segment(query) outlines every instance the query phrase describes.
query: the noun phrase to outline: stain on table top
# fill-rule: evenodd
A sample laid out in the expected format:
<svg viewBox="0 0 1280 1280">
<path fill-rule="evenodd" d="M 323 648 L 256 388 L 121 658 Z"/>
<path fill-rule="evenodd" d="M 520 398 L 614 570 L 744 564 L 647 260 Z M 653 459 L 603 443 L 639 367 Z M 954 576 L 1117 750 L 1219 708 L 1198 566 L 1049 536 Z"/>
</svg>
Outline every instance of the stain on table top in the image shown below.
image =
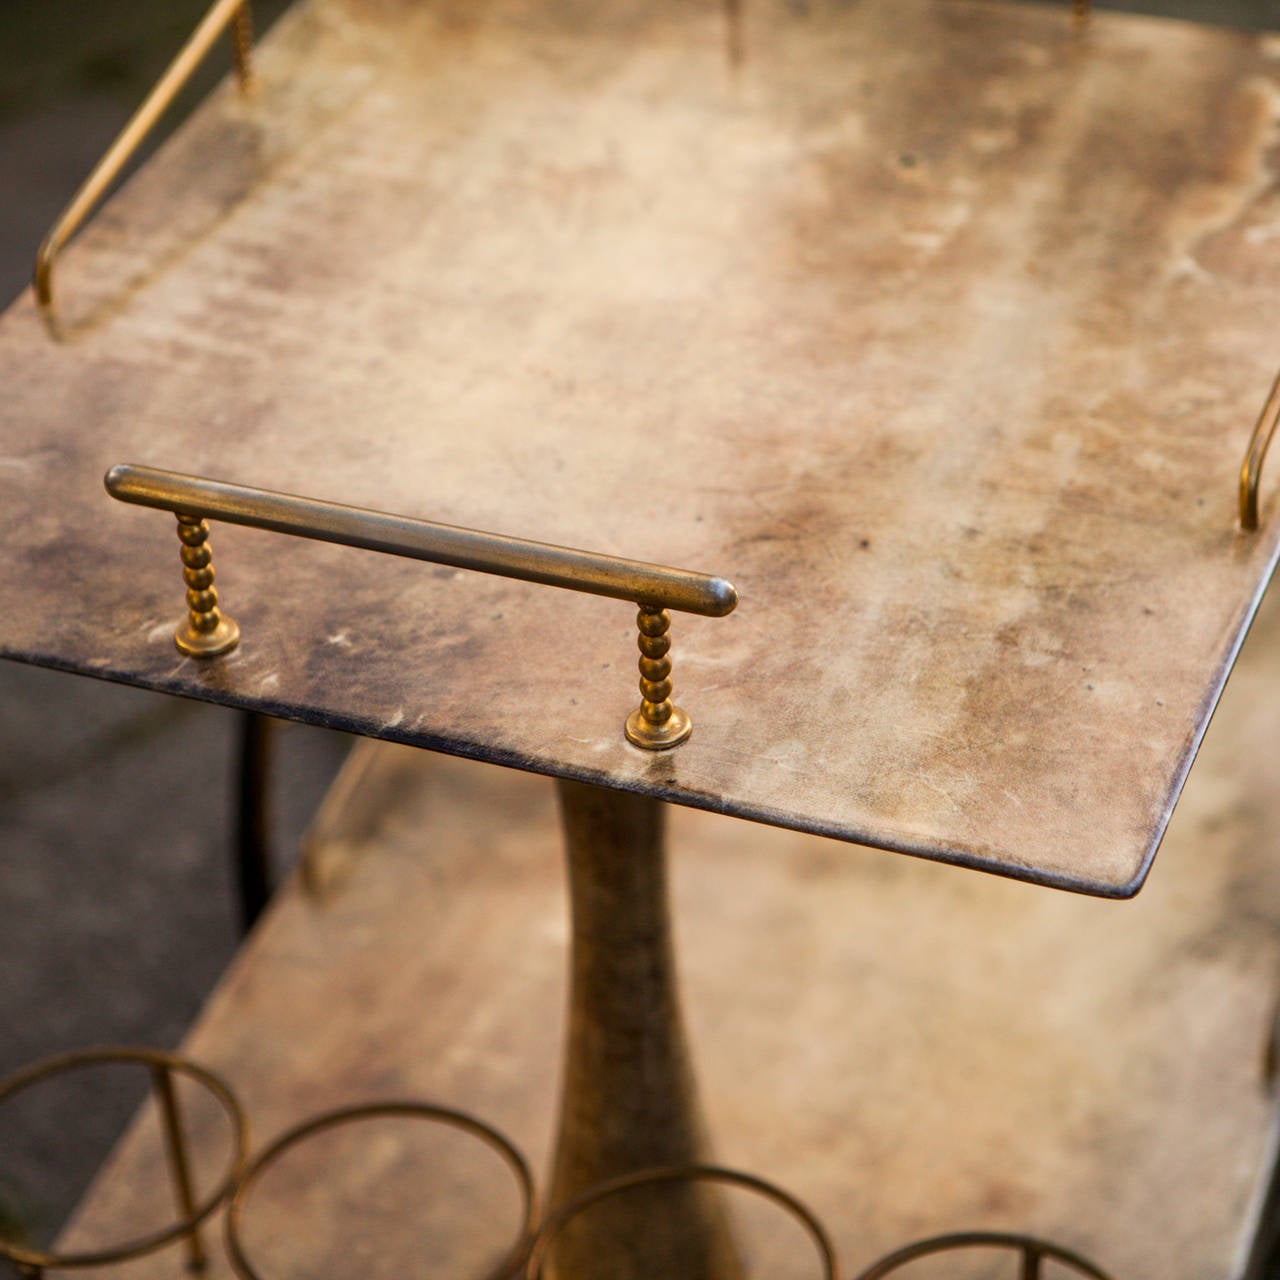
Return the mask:
<svg viewBox="0 0 1280 1280">
<path fill-rule="evenodd" d="M 1274 369 L 1276 51 L 1269 38 L 1103 14 L 1079 38 L 1060 9 L 929 0 L 746 5 L 736 34 L 718 4 L 303 2 L 263 42 L 257 99 L 217 92 L 67 252 L 58 281 L 72 336 L 51 342 L 26 297 L 0 321 L 0 651 L 8 656 L 490 760 L 1092 893 L 1123 897 L 1139 888 L 1277 552 L 1275 505 L 1265 476 L 1262 532 L 1235 528 L 1235 472 Z M 222 602 L 244 632 L 237 652 L 203 664 L 177 655 L 170 636 L 183 606 L 172 520 L 109 502 L 100 476 L 124 460 L 726 575 L 742 596 L 730 619 L 674 618 L 675 695 L 695 720 L 691 742 L 658 756 L 628 746 L 620 725 L 636 699 L 633 612 L 625 605 L 214 525 Z"/>
</svg>

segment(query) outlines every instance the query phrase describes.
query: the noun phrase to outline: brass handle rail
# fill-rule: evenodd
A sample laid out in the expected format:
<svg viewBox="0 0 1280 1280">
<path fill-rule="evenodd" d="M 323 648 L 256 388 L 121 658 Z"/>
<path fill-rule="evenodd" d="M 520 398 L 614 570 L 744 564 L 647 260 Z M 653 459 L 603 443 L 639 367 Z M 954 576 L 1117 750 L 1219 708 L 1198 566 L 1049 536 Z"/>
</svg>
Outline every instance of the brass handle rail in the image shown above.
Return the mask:
<svg viewBox="0 0 1280 1280">
<path fill-rule="evenodd" d="M 713 617 L 727 616 L 737 605 L 737 590 L 723 578 L 392 514 L 138 466 L 117 465 L 105 474 L 107 492 L 121 501 L 173 512 L 177 516 L 189 616 L 174 636 L 179 650 L 192 656 L 208 657 L 229 651 L 239 642 L 239 627 L 219 610 L 208 538 L 207 518 L 634 602 L 638 607 L 641 705 L 626 719 L 626 735 L 634 745 L 655 750 L 679 745 L 691 734 L 689 715 L 671 703 L 668 609 Z"/>
<path fill-rule="evenodd" d="M 232 42 L 237 74 L 242 92 L 249 93 L 253 84 L 251 65 L 252 26 L 249 0 L 217 0 L 67 205 L 39 246 L 34 269 L 34 285 L 38 305 L 48 328 L 57 336 L 59 329 L 53 291 L 53 271 L 59 253 L 82 225 L 184 87 L 222 33 L 234 23 Z"/>
</svg>

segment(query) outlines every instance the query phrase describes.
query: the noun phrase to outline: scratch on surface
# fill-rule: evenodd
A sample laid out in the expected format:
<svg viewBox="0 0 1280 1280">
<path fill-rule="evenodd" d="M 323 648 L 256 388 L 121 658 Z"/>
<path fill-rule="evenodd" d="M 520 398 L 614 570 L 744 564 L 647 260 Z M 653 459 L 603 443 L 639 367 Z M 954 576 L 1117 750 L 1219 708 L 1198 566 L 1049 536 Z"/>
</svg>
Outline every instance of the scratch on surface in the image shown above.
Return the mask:
<svg viewBox="0 0 1280 1280">
<path fill-rule="evenodd" d="M 951 739 L 953 734 L 947 731 L 938 730 L 923 726 L 917 726 L 914 731 L 921 735 L 939 741 L 947 741 Z"/>
<path fill-rule="evenodd" d="M 788 528 L 799 537 L 805 536 L 807 531 L 804 525 L 793 517 L 779 516 L 762 500 L 758 491 L 746 495 L 751 503 L 755 507 L 776 526 Z"/>
<path fill-rule="evenodd" d="M 384 722 L 383 729 L 389 729 L 394 728 L 398 726 L 403 722 L 405 714 L 403 707 L 399 707 L 396 711 L 389 719 Z"/>
<path fill-rule="evenodd" d="M 799 775 L 805 775 L 809 770 L 778 757 L 769 755 L 756 755 L 748 751 L 738 750 L 721 743 L 716 745 L 714 753 L 718 758 L 766 765 Z"/>
<path fill-rule="evenodd" d="M 151 625 L 147 633 L 147 639 L 148 643 L 154 643 L 171 636 L 172 630 L 169 623 L 161 623 Z"/>
<path fill-rule="evenodd" d="M 798 775 L 806 774 L 806 770 L 775 757 L 769 756 L 760 757 L 764 763 L 791 773 Z"/>
<path fill-rule="evenodd" d="M 327 643 L 331 645 L 346 648 L 352 648 L 352 643 L 347 632 L 341 632 L 327 637 Z"/>
<path fill-rule="evenodd" d="M 273 672 L 261 678 L 259 682 L 261 688 L 274 688 L 278 686 L 279 682 L 278 674 Z"/>
<path fill-rule="evenodd" d="M 944 799 L 954 812 L 962 812 L 962 807 L 949 790 L 933 779 L 925 775 L 916 774 L 917 781 L 922 783 Z"/>
</svg>

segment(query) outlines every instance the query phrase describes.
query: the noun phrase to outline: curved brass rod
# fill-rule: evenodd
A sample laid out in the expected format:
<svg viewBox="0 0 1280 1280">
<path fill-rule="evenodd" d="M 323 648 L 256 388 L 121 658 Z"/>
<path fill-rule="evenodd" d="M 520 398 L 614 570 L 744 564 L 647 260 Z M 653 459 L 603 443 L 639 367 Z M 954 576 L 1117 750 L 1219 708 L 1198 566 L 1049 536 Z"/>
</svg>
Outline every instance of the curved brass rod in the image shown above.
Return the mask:
<svg viewBox="0 0 1280 1280">
<path fill-rule="evenodd" d="M 489 1280 L 509 1280 L 522 1262 L 538 1217 L 538 1199 L 532 1171 L 522 1153 L 498 1130 L 468 1112 L 424 1102 L 393 1100 L 345 1107 L 313 1117 L 280 1135 L 242 1171 L 229 1202 L 224 1225 L 227 1254 L 233 1270 L 240 1280 L 261 1280 L 260 1274 L 250 1261 L 243 1242 L 242 1223 L 251 1192 L 262 1175 L 293 1149 L 315 1135 L 340 1127 L 371 1120 L 415 1118 L 454 1128 L 484 1143 L 503 1160 L 516 1182 L 522 1207 L 514 1241 L 489 1274 Z"/>
<path fill-rule="evenodd" d="M 736 590 L 724 578 L 345 505 L 138 466 L 117 465 L 105 475 L 106 490 L 118 500 L 193 517 L 204 517 L 329 542 L 711 617 L 727 616 L 737 604 Z"/>
<path fill-rule="evenodd" d="M 579 1196 L 559 1206 L 545 1218 L 539 1227 L 525 1261 L 523 1280 L 544 1280 L 546 1258 L 551 1246 L 571 1220 L 604 1200 L 636 1190 L 672 1183 L 712 1183 L 744 1190 L 771 1202 L 791 1215 L 807 1234 L 816 1249 L 822 1280 L 837 1280 L 839 1269 L 835 1247 L 823 1224 L 805 1203 L 781 1187 L 755 1175 L 721 1166 L 705 1164 L 685 1164 L 639 1170 L 598 1183 Z"/>
<path fill-rule="evenodd" d="M 181 1238 L 186 1238 L 192 1261 L 204 1257 L 197 1230 L 231 1194 L 248 1162 L 249 1128 L 245 1112 L 228 1083 L 220 1076 L 187 1058 L 151 1048 L 132 1046 L 111 1046 L 56 1054 L 0 1079 L 0 1103 L 49 1078 L 96 1065 L 126 1063 L 147 1066 L 153 1074 L 167 1147 L 178 1188 L 183 1217 L 177 1222 L 119 1244 L 76 1252 L 59 1252 L 29 1247 L 0 1235 L 0 1258 L 6 1258 L 22 1270 L 36 1274 L 49 1270 L 107 1266 L 139 1258 Z M 182 1075 L 202 1086 L 219 1104 L 231 1128 L 231 1150 L 228 1165 L 216 1188 L 197 1204 L 189 1180 L 189 1158 L 178 1118 L 171 1076 Z"/>
<path fill-rule="evenodd" d="M 1258 527 L 1258 489 L 1263 463 L 1280 419 L 1280 374 L 1273 384 L 1254 429 L 1246 455 L 1241 467 L 1239 481 L 1239 518 L 1241 529 L 1254 532 Z"/>
<path fill-rule="evenodd" d="M 246 94 L 252 91 L 250 0 L 216 0 L 167 69 L 68 203 L 38 247 L 33 276 L 36 298 L 47 327 L 56 336 L 59 331 L 53 291 L 53 270 L 61 250 L 80 229 L 131 158 L 172 103 L 223 32 L 234 23 L 232 43 L 237 74 L 241 89 Z"/>
<path fill-rule="evenodd" d="M 975 1248 L 988 1249 L 1007 1249 L 1023 1255 L 1023 1263 L 1020 1273 L 1025 1280 L 1042 1275 L 1042 1261 L 1052 1261 L 1088 1280 L 1110 1280 L 1109 1276 L 1092 1262 L 1072 1250 L 1032 1236 L 994 1231 L 970 1231 L 945 1234 L 914 1242 L 886 1256 L 858 1275 L 854 1280 L 879 1280 L 921 1258 L 955 1250 Z"/>
</svg>

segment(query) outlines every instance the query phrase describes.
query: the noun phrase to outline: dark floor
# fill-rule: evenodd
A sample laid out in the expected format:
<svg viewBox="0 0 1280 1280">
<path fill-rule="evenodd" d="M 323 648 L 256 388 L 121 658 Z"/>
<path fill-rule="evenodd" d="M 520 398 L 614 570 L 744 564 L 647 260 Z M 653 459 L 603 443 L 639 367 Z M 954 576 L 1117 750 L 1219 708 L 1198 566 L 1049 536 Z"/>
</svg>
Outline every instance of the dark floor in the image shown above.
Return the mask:
<svg viewBox="0 0 1280 1280">
<path fill-rule="evenodd" d="M 140 1043 L 174 1048 L 233 953 L 241 931 L 230 855 L 239 713 L 61 674 L 0 664 L 0 724 L 4 745 L 0 777 L 0 1026 L 0 1075 L 52 1052 L 102 1043 Z M 5 1105 L 0 1221 L 16 1219 L 42 1238 L 58 1226 L 135 1106 L 146 1082 L 141 1075 L 113 1072 L 87 1079 L 80 1091 L 31 1092 L 30 1103 Z M 280 769 L 273 785 L 275 843 L 284 862 L 343 756 L 347 739 L 299 726 L 278 727 Z"/>
<path fill-rule="evenodd" d="M 57 1050 L 107 1042 L 176 1045 L 236 947 L 239 921 L 231 868 L 235 744 L 241 723 L 236 713 L 50 672 L 0 664 L 0 1028 L 0 1074 Z M 14 0 L 0 6 L 0 299 L 8 300 L 25 287 L 35 244 L 205 6 L 206 0 Z M 0 1232 L 16 1223 L 48 1239 L 125 1122 L 141 1084 L 114 1078 L 77 1095 L 51 1095 L 37 1106 L 0 1110 Z M 284 725 L 279 729 L 273 841 L 284 861 L 346 751 L 347 740 L 316 730 Z M 1280 0 L 1136 0 L 1106 7 L 1162 12 L 1233 25 L 1280 27 Z M 261 27 L 284 5 L 275 0 L 258 14 Z"/>
<path fill-rule="evenodd" d="M 241 725 L 238 713 L 48 671 L 0 663 L 0 1075 L 59 1050 L 103 1043 L 177 1044 L 238 944 L 240 925 L 232 862 L 236 749 Z M 25 287 L 39 238 L 204 9 L 206 0 L 45 0 L 0 5 L 0 298 L 6 303 Z M 0 1109 L 0 1231 L 18 1226 L 45 1240 L 55 1231 L 135 1106 L 144 1082 L 128 1074 L 107 1073 Z M 345 753 L 345 737 L 284 724 L 276 730 L 279 769 L 271 787 L 273 844 L 283 865 Z"/>
</svg>

